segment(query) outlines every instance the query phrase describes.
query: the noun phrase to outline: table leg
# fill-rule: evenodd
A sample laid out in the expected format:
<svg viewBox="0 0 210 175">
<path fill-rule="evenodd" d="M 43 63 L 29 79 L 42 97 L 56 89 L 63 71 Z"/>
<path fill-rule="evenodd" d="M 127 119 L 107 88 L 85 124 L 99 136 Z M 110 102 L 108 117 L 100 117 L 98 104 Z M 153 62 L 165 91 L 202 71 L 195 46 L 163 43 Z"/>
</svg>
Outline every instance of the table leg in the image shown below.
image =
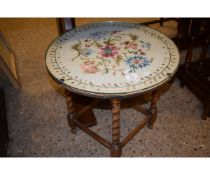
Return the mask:
<svg viewBox="0 0 210 175">
<path fill-rule="evenodd" d="M 68 111 L 67 117 L 68 123 L 71 129 L 71 132 L 75 134 L 76 134 L 76 127 L 74 123 L 75 117 L 76 119 L 76 114 L 75 112 L 73 100 L 71 96 L 69 91 L 65 91 L 66 96 L 66 100 Z"/>
<path fill-rule="evenodd" d="M 112 102 L 112 141 L 111 156 L 114 157 L 119 157 L 121 156 L 122 148 L 121 144 L 120 143 L 120 100 L 118 99 L 113 99 Z"/>
<path fill-rule="evenodd" d="M 149 111 L 150 115 L 150 118 L 148 124 L 148 128 L 152 129 L 155 121 L 156 121 L 157 115 L 157 105 L 158 95 L 158 91 L 156 90 L 152 92 L 152 97 Z"/>
<path fill-rule="evenodd" d="M 85 106 L 89 105 L 92 101 L 89 99 L 85 97 L 80 96 L 76 94 L 71 94 L 70 91 L 66 90 L 65 91 L 65 92 L 67 104 L 68 111 L 70 112 L 71 108 L 71 106 L 69 107 L 68 97 L 70 94 L 72 99 L 73 97 L 74 105 L 74 113 L 77 113 L 81 111 Z M 86 113 L 77 118 L 78 122 L 79 121 L 86 126 L 89 127 L 96 125 L 97 123 L 95 116 L 93 112 L 93 109 L 89 109 L 89 110 L 85 112 Z"/>
</svg>

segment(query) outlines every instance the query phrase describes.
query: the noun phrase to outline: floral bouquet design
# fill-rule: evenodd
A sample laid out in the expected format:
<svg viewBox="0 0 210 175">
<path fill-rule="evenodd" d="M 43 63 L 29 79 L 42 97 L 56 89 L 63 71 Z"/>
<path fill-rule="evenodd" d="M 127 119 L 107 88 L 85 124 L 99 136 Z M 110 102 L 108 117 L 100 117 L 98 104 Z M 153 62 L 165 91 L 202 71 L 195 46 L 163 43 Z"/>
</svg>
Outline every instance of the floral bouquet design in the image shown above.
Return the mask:
<svg viewBox="0 0 210 175">
<path fill-rule="evenodd" d="M 121 31 L 102 31 L 98 32 L 90 33 L 88 37 L 80 40 L 74 45 L 72 47 L 77 53 L 75 57 L 71 59 L 73 61 L 76 59 L 81 59 L 82 62 L 80 66 L 81 70 L 85 73 L 94 74 L 98 73 L 105 74 L 111 74 L 115 75 L 119 73 L 124 76 L 126 70 L 130 73 L 135 73 L 138 69 L 142 69 L 150 65 L 153 60 L 148 58 L 146 53 L 152 48 L 151 44 L 140 39 L 134 34 L 126 34 Z"/>
</svg>

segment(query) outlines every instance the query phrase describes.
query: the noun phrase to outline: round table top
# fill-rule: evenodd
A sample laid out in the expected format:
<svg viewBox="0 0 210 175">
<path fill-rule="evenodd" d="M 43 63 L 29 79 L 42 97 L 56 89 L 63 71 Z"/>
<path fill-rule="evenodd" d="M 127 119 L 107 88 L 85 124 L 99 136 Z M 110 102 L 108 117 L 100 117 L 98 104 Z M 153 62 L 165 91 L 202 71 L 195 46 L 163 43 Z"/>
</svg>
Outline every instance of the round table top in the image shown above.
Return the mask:
<svg viewBox="0 0 210 175">
<path fill-rule="evenodd" d="M 121 22 L 100 22 L 81 26 L 66 33 L 54 40 L 48 48 L 46 56 L 46 63 L 49 73 L 66 88 L 74 92 L 89 96 L 102 97 L 115 97 L 133 95 L 142 93 L 146 91 L 152 90 L 169 80 L 177 70 L 179 62 L 179 53 L 177 48 L 173 41 L 161 33 L 153 29 L 140 24 Z"/>
</svg>

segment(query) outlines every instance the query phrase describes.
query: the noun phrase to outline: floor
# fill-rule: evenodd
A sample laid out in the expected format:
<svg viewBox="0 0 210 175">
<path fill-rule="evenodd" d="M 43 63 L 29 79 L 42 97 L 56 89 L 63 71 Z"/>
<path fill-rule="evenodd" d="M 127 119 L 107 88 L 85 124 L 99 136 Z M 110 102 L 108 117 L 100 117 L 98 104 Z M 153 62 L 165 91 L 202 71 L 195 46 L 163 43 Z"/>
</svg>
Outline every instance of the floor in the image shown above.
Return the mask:
<svg viewBox="0 0 210 175">
<path fill-rule="evenodd" d="M 67 109 L 66 107 L 63 89 L 52 80 L 47 71 L 45 65 L 45 53 L 48 46 L 53 39 L 58 36 L 56 25 L 56 20 L 52 18 L 48 19 L 20 19 L 0 19 L 0 29 L 4 32 L 16 54 L 17 58 L 17 67 L 21 83 L 21 90 L 15 90 L 7 80 L 3 76 L 2 81 L 5 88 L 7 109 L 7 114 L 9 125 L 10 139 L 8 151 L 9 156 L 14 157 L 107 157 L 111 155 L 107 149 L 79 130 L 76 136 L 71 133 L 66 120 Z M 178 78 L 170 85 L 166 85 L 161 89 L 162 94 L 158 103 L 158 117 L 153 130 L 145 128 L 133 138 L 133 140 L 124 147 L 122 157 L 210 157 L 210 117 L 205 121 L 201 120 L 202 106 L 198 99 L 185 87 L 180 89 Z M 111 110 L 94 109 L 97 119 L 98 125 L 91 128 L 110 140 Z M 132 109 L 123 109 L 121 113 L 121 135 L 124 136 L 135 126 L 138 121 L 142 119 L 142 115 Z M 181 52 L 182 63 L 186 52 Z M 196 54 L 199 55 L 199 48 Z"/>
</svg>

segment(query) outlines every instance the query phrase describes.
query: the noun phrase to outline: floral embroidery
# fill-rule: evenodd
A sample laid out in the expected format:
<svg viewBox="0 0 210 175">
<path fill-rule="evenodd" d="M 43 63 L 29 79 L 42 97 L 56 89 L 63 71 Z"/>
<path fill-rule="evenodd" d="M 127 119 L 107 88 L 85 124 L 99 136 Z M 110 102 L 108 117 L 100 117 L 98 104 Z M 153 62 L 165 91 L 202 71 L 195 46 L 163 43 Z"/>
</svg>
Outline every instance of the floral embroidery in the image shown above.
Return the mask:
<svg viewBox="0 0 210 175">
<path fill-rule="evenodd" d="M 130 72 L 134 72 L 140 68 L 142 69 L 142 68 L 150 65 L 150 61 L 147 61 L 149 60 L 145 57 L 137 55 L 131 57 L 128 57 L 127 61 L 126 59 L 125 62 L 129 65 L 130 69 L 129 73 Z"/>
<path fill-rule="evenodd" d="M 145 42 L 141 40 L 140 43 L 141 47 L 144 48 L 150 49 L 151 48 L 151 44 L 147 42 Z"/>
<path fill-rule="evenodd" d="M 93 45 L 94 44 L 92 40 L 88 39 L 85 39 L 84 43 L 85 45 L 85 47 L 89 47 Z"/>
<path fill-rule="evenodd" d="M 84 61 L 82 65 L 81 63 L 81 68 L 84 72 L 89 73 L 95 73 L 99 70 L 98 69 L 95 63 L 97 62 L 93 61 L 85 61 L 85 63 Z"/>
<path fill-rule="evenodd" d="M 108 45 L 107 46 L 100 48 L 99 54 L 100 53 L 102 57 L 112 57 L 112 58 L 116 56 L 118 54 L 118 50 L 117 47 Z"/>
<path fill-rule="evenodd" d="M 128 41 L 123 42 L 125 43 L 121 43 L 124 45 L 124 49 L 132 49 L 136 50 L 138 45 L 137 44 L 136 42 L 130 41 L 132 42 Z"/>
<path fill-rule="evenodd" d="M 107 31 L 103 31 L 105 32 L 98 32 L 90 33 L 90 38 L 94 40 L 101 40 L 103 38 L 107 36 L 105 35 L 109 32 Z"/>
<path fill-rule="evenodd" d="M 90 48 L 89 48 L 85 50 L 85 52 L 87 56 L 92 54 L 93 52 L 94 51 Z"/>
<path fill-rule="evenodd" d="M 90 55 L 94 52 L 91 48 L 84 48 L 86 49 L 81 49 L 79 50 L 80 54 L 84 56 L 84 57 L 88 57 Z"/>
<path fill-rule="evenodd" d="M 76 51 L 76 56 L 71 60 L 73 61 L 76 59 L 80 58 L 82 62 L 81 66 L 81 70 L 85 73 L 90 73 L 94 74 L 96 73 L 107 74 L 111 73 L 114 77 L 117 74 L 125 76 L 124 71 L 129 68 L 129 72 L 135 72 L 139 69 L 143 69 L 151 64 L 151 57 L 150 60 L 147 56 L 147 51 L 151 50 L 151 43 L 139 39 L 137 35 L 131 33 L 127 34 L 122 31 L 102 31 L 98 32 L 90 33 L 88 37 L 80 40 L 76 44 L 71 47 Z M 121 62 L 124 62 L 128 67 L 124 66 L 124 67 L 120 66 Z"/>
</svg>

